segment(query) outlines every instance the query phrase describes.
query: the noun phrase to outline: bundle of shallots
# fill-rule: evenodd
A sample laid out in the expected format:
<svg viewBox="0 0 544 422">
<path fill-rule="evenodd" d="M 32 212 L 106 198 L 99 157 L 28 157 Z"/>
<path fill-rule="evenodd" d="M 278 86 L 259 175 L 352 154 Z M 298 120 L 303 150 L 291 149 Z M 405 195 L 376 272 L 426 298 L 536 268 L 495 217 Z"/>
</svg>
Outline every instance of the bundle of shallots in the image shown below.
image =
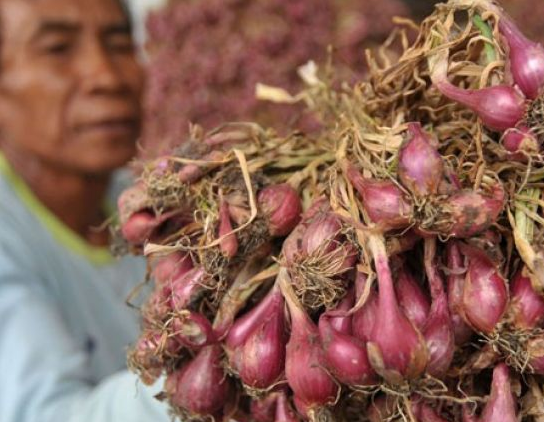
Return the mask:
<svg viewBox="0 0 544 422">
<path fill-rule="evenodd" d="M 254 123 L 228 123 L 208 133 L 194 125 L 187 140 L 157 158 L 138 163 L 139 180 L 120 197 L 117 250 L 146 256 L 151 292 L 142 307 L 142 334 L 129 353 L 129 364 L 145 383 L 164 382 L 162 397 L 181 420 L 321 421 L 484 422 L 543 421 L 541 384 L 544 376 L 544 272 L 543 125 L 544 47 L 527 39 L 500 6 L 491 0 L 454 0 L 438 5 L 419 27 L 404 20 L 377 54 L 367 52 L 370 76 L 356 85 L 334 83 L 333 66 L 323 75 L 312 61 L 298 70 L 308 87 L 294 95 L 277 86 L 258 91 L 262 100 L 302 102 L 322 120 L 319 132 L 279 135 Z M 397 61 L 388 49 L 404 52 Z"/>
</svg>

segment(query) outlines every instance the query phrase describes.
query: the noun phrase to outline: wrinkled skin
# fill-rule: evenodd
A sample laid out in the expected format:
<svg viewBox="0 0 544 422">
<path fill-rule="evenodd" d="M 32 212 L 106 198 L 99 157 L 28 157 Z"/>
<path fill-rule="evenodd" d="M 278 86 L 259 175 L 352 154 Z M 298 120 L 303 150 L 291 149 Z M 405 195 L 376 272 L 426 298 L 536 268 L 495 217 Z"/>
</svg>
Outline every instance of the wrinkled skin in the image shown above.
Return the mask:
<svg viewBox="0 0 544 422">
<path fill-rule="evenodd" d="M 89 229 L 103 222 L 102 202 L 112 171 L 127 163 L 135 154 L 140 122 L 140 95 L 142 87 L 142 75 L 134 54 L 127 18 L 117 0 L 43 0 L 39 1 L 19 0 L 4 0 L 0 3 L 1 31 L 0 116 L 0 148 L 14 169 L 25 181 L 44 205 L 73 230 L 93 244 L 106 244 L 107 233 L 98 234 Z"/>
</svg>

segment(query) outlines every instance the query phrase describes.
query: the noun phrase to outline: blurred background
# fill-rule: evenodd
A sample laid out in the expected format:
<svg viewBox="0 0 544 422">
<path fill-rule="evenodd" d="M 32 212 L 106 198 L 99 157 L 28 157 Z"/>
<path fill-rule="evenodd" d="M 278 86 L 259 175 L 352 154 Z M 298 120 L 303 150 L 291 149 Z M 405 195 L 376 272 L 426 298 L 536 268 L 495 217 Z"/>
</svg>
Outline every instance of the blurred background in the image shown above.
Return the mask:
<svg viewBox="0 0 544 422">
<path fill-rule="evenodd" d="M 187 135 L 189 122 L 198 123 L 207 130 L 225 121 L 242 120 L 257 121 L 264 125 L 286 129 L 293 126 L 312 127 L 308 117 L 300 114 L 296 108 L 257 101 L 254 96 L 255 84 L 259 82 L 284 88 L 293 93 L 302 87 L 296 69 L 310 59 L 322 64 L 327 57 L 327 46 L 332 45 L 335 66 L 341 80 L 353 82 L 363 77 L 365 70 L 364 50 L 376 47 L 384 41 L 393 29 L 393 16 L 404 16 L 419 21 L 432 11 L 437 1 L 427 0 L 129 0 L 135 17 L 137 38 L 145 48 L 147 75 L 147 87 L 144 99 L 146 117 L 142 142 L 144 149 L 153 149 L 178 143 Z M 537 40 L 543 38 L 542 24 L 534 8 L 544 8 L 544 2 L 532 0 L 505 0 L 500 3 L 519 21 L 523 21 L 526 34 Z"/>
</svg>

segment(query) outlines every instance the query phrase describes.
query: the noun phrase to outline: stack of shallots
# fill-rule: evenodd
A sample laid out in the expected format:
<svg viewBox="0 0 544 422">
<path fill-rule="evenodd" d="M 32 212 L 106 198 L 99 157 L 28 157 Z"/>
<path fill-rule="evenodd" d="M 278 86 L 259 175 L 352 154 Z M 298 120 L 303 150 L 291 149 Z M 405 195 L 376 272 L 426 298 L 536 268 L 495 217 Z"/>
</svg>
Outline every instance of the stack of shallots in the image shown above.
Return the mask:
<svg viewBox="0 0 544 422">
<path fill-rule="evenodd" d="M 185 142 L 154 159 L 139 163 L 139 180 L 120 197 L 117 250 L 146 255 L 152 291 L 141 308 L 143 323 L 141 337 L 129 352 L 129 364 L 145 383 L 163 382 L 162 398 L 180 420 L 303 421 L 505 422 L 544 421 L 544 217 L 542 142 L 544 138 L 544 47 L 529 41 L 497 4 L 489 0 L 449 0 L 417 27 L 404 20 L 377 54 L 366 52 L 371 75 L 356 85 L 334 83 L 332 67 L 322 76 L 313 62 L 298 70 L 308 88 L 294 96 L 279 87 L 260 86 L 259 97 L 273 101 L 301 101 L 321 119 L 321 129 L 309 135 L 296 131 L 284 137 L 253 123 L 228 123 L 208 133 L 195 125 Z M 398 60 L 392 60 L 388 48 L 404 51 Z"/>
</svg>

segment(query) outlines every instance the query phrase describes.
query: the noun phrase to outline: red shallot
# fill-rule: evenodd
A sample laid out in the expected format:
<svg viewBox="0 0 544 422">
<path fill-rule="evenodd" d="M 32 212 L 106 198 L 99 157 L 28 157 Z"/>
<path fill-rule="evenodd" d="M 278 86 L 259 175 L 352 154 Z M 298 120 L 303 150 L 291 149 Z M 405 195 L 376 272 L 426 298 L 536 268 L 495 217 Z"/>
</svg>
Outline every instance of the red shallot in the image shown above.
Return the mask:
<svg viewBox="0 0 544 422">
<path fill-rule="evenodd" d="M 398 173 L 401 183 L 413 194 L 417 196 L 426 196 L 436 193 L 444 172 L 444 164 L 442 159 L 429 135 L 424 132 L 418 122 L 408 123 L 408 128 L 409 138 L 403 143 L 399 149 L 399 156 Z"/>
<path fill-rule="evenodd" d="M 212 415 L 223 408 L 229 393 L 230 381 L 225 375 L 221 362 L 222 349 L 219 343 L 202 348 L 194 358 L 169 375 L 165 383 L 165 388 L 173 405 L 182 409 L 190 415 L 197 415 L 201 416 Z"/>
</svg>

